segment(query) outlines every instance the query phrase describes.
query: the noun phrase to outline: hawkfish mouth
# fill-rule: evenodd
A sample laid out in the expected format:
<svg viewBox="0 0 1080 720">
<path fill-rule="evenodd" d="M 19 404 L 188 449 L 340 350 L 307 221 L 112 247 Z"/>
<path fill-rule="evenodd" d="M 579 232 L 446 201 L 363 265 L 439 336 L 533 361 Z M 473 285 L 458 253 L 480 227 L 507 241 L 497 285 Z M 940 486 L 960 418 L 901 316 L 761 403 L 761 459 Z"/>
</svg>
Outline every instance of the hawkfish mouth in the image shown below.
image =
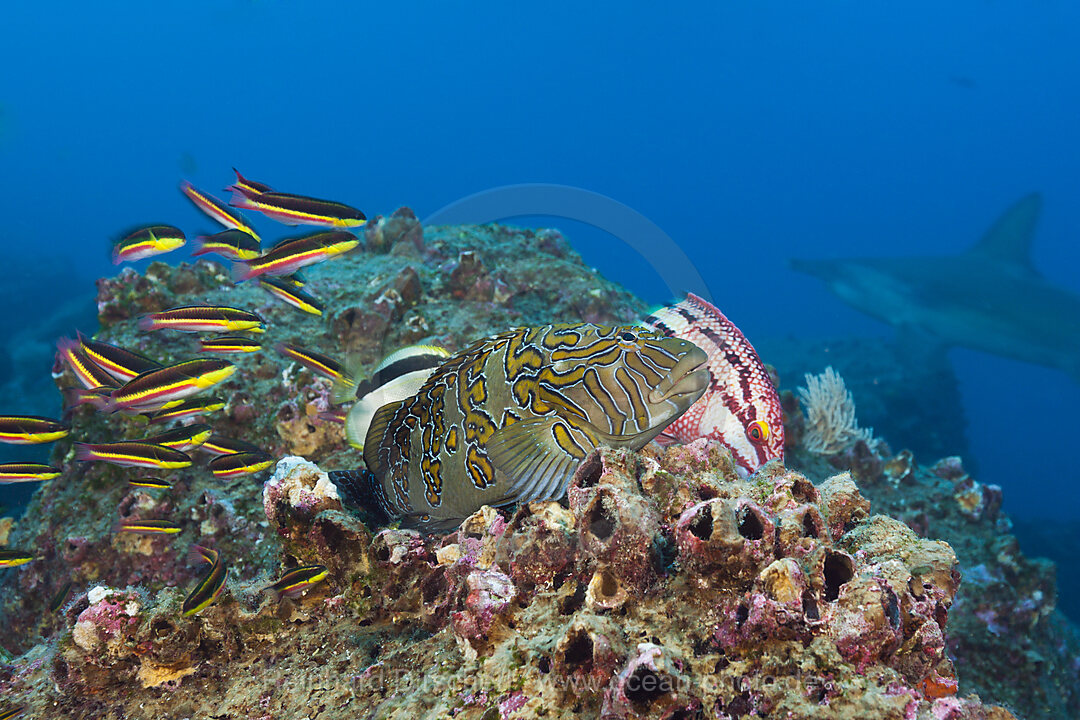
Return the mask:
<svg viewBox="0 0 1080 720">
<path fill-rule="evenodd" d="M 710 380 L 710 375 L 706 365 L 707 355 L 701 350 L 697 352 L 690 352 L 678 362 L 668 375 L 650 392 L 649 403 L 658 404 L 667 400 L 679 400 L 692 397 L 691 403 L 699 398 L 708 387 Z"/>
</svg>

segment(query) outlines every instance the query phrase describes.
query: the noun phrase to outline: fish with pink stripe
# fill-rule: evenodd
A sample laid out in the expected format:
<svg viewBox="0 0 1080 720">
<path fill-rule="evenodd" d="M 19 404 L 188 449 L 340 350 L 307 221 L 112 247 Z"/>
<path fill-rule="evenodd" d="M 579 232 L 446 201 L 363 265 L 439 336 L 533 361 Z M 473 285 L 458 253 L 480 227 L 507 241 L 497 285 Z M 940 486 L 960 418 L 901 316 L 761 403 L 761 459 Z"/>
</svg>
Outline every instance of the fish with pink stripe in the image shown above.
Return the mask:
<svg viewBox="0 0 1080 720">
<path fill-rule="evenodd" d="M 688 294 L 685 300 L 657 310 L 642 321 L 644 326 L 667 335 L 690 341 L 708 354 L 707 365 L 711 378 L 704 395 L 683 414 L 668 426 L 657 441 L 689 443 L 701 437 L 719 441 L 729 448 L 741 471 L 751 473 L 772 459 L 784 460 L 783 414 L 778 393 L 762 361 L 743 333 L 714 306 L 696 295 Z"/>
</svg>

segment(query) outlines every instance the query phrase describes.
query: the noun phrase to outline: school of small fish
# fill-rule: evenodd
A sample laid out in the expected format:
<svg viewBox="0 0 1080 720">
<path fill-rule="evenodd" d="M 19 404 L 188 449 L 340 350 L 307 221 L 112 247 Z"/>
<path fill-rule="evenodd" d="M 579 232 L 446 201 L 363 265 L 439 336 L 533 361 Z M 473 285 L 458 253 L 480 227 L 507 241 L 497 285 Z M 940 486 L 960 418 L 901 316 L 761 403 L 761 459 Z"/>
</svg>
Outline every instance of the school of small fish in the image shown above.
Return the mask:
<svg viewBox="0 0 1080 720">
<path fill-rule="evenodd" d="M 198 449 L 211 457 L 206 467 L 215 478 L 227 480 L 261 472 L 274 463 L 271 455 L 247 441 L 220 437 L 202 419 L 225 407 L 225 401 L 203 394 L 227 380 L 237 369 L 233 363 L 217 357 L 195 358 L 165 365 L 137 352 L 78 334 L 76 339 L 64 338 L 57 343 L 58 354 L 79 383 L 62 391 L 67 413 L 62 421 L 31 415 L 0 415 L 0 443 L 23 445 L 50 443 L 71 435 L 70 415 L 84 405 L 101 412 L 142 415 L 151 426 L 175 426 L 144 437 L 99 443 L 75 442 L 75 459 L 161 473 L 194 465 L 192 453 Z M 196 207 L 225 228 L 219 233 L 198 237 L 196 255 L 215 253 L 233 262 L 237 281 L 254 278 L 273 296 L 308 313 L 322 314 L 322 303 L 301 289 L 305 284 L 295 271 L 352 250 L 359 244 L 357 237 L 340 229 L 361 226 L 366 219 L 361 211 L 340 203 L 274 191 L 264 184 L 248 181 L 237 171 L 231 206 L 184 181 L 179 188 Z M 137 326 L 146 333 L 168 331 L 200 334 L 200 353 L 219 356 L 258 352 L 263 346 L 254 336 L 265 331 L 265 321 L 252 311 L 227 306 L 193 305 L 142 315 Z M 112 257 L 115 264 L 148 258 L 180 248 L 187 242 L 182 229 L 162 223 L 133 230 L 114 245 Z M 183 604 L 183 615 L 193 615 L 211 605 L 225 587 L 229 566 L 216 550 L 196 545 L 191 556 L 209 566 Z M 284 240 L 264 251 L 251 223 L 234 209 L 238 205 L 289 225 L 311 225 L 332 230 Z M 0 462 L 0 484 L 49 481 L 62 476 L 63 469 L 36 462 Z M 268 587 L 283 596 L 294 597 L 326 578 L 323 566 L 306 566 L 292 569 Z M 184 527 L 169 518 L 127 518 L 115 523 L 113 532 L 160 536 L 177 535 Z M 294 345 L 280 350 L 287 357 L 335 380 L 343 378 L 343 367 L 338 362 Z M 5 548 L 0 551 L 0 568 L 16 567 L 37 559 L 34 554 Z M 169 492 L 173 483 L 161 478 L 140 476 L 128 479 L 131 487 Z M 49 605 L 57 612 L 70 596 L 72 582 L 65 582 Z"/>
<path fill-rule="evenodd" d="M 367 378 L 356 377 L 338 360 L 296 345 L 279 343 L 273 348 L 284 357 L 333 382 L 336 407 L 319 417 L 344 424 L 348 442 L 363 453 L 363 468 L 329 473 L 347 500 L 387 519 L 433 531 L 449 529 L 486 503 L 495 507 L 562 496 L 577 465 L 599 444 L 638 449 L 653 440 L 687 442 L 704 436 L 727 444 L 740 468 L 748 473 L 783 455 L 783 427 L 778 396 L 765 368 L 745 337 L 713 306 L 694 295 L 650 315 L 640 325 L 612 327 L 583 323 L 516 328 L 480 340 L 457 353 L 432 345 L 409 346 L 387 356 Z M 78 334 L 58 341 L 58 355 L 79 383 L 62 391 L 67 414 L 60 420 L 28 415 L 0 415 L 0 443 L 45 444 L 70 436 L 70 415 L 86 405 L 98 412 L 141 415 L 153 429 L 144 437 L 75 443 L 75 459 L 135 469 L 128 482 L 132 488 L 169 492 L 172 482 L 143 474 L 192 467 L 195 450 L 209 456 L 205 467 L 216 479 L 227 480 L 267 470 L 275 461 L 268 453 L 247 441 L 219 436 L 204 420 L 227 403 L 206 393 L 231 378 L 238 366 L 220 356 L 262 352 L 263 317 L 242 308 L 191 304 L 139 317 L 138 328 L 145 333 L 198 333 L 200 356 L 165 365 L 140 353 Z M 364 224 L 364 213 L 341 203 L 276 191 L 237 172 L 228 204 L 184 181 L 180 189 L 193 204 L 225 229 L 196 238 L 196 255 L 214 253 L 232 262 L 235 281 L 253 280 L 276 299 L 314 316 L 324 313 L 323 304 L 306 290 L 298 271 L 356 248 L 360 240 L 346 230 Z M 181 229 L 163 224 L 136 229 L 117 242 L 112 255 L 116 263 L 135 261 L 175 250 L 187 241 Z M 207 568 L 182 604 L 183 615 L 193 615 L 212 605 L 225 587 L 230 567 L 217 550 L 194 544 L 190 557 Z M 285 239 L 267 248 L 238 208 L 255 211 L 282 224 L 319 226 L 316 234 Z M 315 565 L 290 568 L 280 579 L 263 587 L 283 597 L 296 597 L 327 578 L 327 568 Z M 0 484 L 50 481 L 63 475 L 60 468 L 33 462 L 0 463 Z M 184 530 L 176 518 L 125 518 L 114 525 L 114 532 L 170 537 Z M 0 549 L 0 569 L 35 561 L 34 553 Z M 59 588 L 49 607 L 59 610 L 72 592 L 70 580 Z"/>
</svg>

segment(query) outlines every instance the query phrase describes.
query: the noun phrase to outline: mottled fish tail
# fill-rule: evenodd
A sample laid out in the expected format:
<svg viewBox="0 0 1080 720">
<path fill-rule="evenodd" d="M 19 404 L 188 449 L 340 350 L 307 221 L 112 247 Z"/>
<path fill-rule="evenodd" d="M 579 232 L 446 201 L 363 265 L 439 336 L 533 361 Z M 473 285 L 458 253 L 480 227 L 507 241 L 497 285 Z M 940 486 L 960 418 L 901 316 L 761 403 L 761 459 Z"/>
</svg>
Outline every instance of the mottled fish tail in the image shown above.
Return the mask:
<svg viewBox="0 0 1080 720">
<path fill-rule="evenodd" d="M 385 525 L 397 517 L 388 510 L 387 503 L 381 484 L 374 474 L 364 469 L 331 471 L 328 474 L 331 481 L 337 488 L 344 504 L 365 511 L 374 523 Z"/>
</svg>

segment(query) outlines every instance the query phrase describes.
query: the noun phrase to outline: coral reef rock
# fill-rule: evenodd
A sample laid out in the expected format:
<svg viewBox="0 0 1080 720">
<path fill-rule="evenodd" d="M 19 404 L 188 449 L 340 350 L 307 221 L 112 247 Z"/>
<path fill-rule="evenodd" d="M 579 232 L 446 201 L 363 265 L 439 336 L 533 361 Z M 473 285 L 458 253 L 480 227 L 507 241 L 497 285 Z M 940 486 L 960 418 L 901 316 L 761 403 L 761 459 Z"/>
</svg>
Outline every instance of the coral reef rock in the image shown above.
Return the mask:
<svg viewBox="0 0 1080 720">
<path fill-rule="evenodd" d="M 999 491 L 972 478 L 957 459 L 921 467 L 916 460 L 961 452 L 926 450 L 892 456 L 883 443 L 819 457 L 801 448 L 799 400 L 783 392 L 789 468 L 772 463 L 744 480 L 726 450 L 704 441 L 635 453 L 602 449 L 580 465 L 565 499 L 498 511 L 484 507 L 444 537 L 369 524 L 343 502 L 324 470 L 356 468 L 362 460 L 327 416 L 331 383 L 270 350 L 278 342 L 295 343 L 370 371 L 387 353 L 414 342 L 435 342 L 453 350 L 508 327 L 558 321 L 637 322 L 646 304 L 588 268 L 558 231 L 488 226 L 424 227 L 404 208 L 365 227 L 365 248 L 303 271 L 308 287 L 328 308 L 319 318 L 280 303 L 251 282 L 233 285 L 224 266 L 204 260 L 174 267 L 158 262 L 98 282 L 98 337 L 168 364 L 197 354 L 195 337 L 137 331 L 138 314 L 202 302 L 250 308 L 268 320 L 263 351 L 235 358 L 239 371 L 214 390 L 227 405 L 206 419 L 218 435 L 254 443 L 280 461 L 254 477 L 215 478 L 198 452 L 195 465 L 168 473 L 171 490 L 136 489 L 127 483 L 142 472 L 73 460 L 72 441 L 100 442 L 146 436 L 145 419 L 76 409 L 71 437 L 54 443 L 50 460 L 65 472 L 38 487 L 21 518 L 0 522 L 10 548 L 33 549 L 38 560 L 0 572 L 0 710 L 17 705 L 36 718 L 516 718 L 883 718 L 941 720 L 1013 717 L 991 703 L 1006 704 L 1028 720 L 1079 715 L 1080 653 L 1071 627 L 1056 610 L 1052 565 L 1024 558 L 1012 538 Z M 788 381 L 832 363 L 849 379 L 863 419 L 891 442 L 898 424 L 863 389 L 874 385 L 837 351 L 797 372 L 780 369 Z M 206 566 L 187 557 L 193 543 L 216 550 L 230 571 L 224 590 L 209 607 L 185 617 L 181 606 Z M 323 564 L 327 578 L 292 598 L 267 589 L 285 570 Z M 168 537 L 111 533 L 118 520 L 171 519 L 180 531 Z M 57 365 L 52 376 L 59 388 L 76 384 L 71 372 Z M 49 601 L 70 581 L 72 596 L 52 612 Z M 908 380 L 882 384 L 910 396 Z M 926 427 L 916 407 L 911 422 Z"/>
<path fill-rule="evenodd" d="M 842 475 L 817 488 L 803 476 L 773 463 L 745 481 L 734 472 L 726 448 L 702 441 L 654 453 L 600 449 L 583 464 L 573 479 L 568 508 L 552 502 L 531 503 L 508 517 L 486 506 L 445 537 L 389 528 L 372 535 L 340 508 L 335 489 L 318 467 L 297 457 L 283 460 L 263 489 L 266 520 L 284 540 L 286 553 L 333 568 L 326 582 L 299 599 L 278 598 L 240 582 L 198 617 L 180 616 L 178 591 L 149 594 L 96 586 L 69 605 L 64 614 L 67 627 L 44 661 L 17 666 L 6 682 L 8 696 L 33 692 L 36 701 L 77 717 L 175 716 L 214 700 L 216 717 L 278 717 L 322 707 L 329 717 L 595 717 L 610 718 L 741 717 L 1010 718 L 1009 712 L 957 694 L 956 673 L 946 653 L 944 629 L 959 583 L 955 554 L 944 542 L 921 539 L 902 522 L 865 512 L 865 504 Z"/>
</svg>

